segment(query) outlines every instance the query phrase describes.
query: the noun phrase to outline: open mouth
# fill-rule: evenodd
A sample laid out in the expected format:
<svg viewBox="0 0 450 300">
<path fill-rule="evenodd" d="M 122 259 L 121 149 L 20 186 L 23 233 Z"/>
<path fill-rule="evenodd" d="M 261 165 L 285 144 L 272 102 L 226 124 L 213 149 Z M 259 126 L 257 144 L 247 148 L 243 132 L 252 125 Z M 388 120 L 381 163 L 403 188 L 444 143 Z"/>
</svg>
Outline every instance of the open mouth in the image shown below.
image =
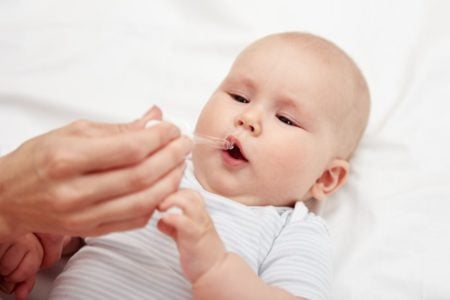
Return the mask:
<svg viewBox="0 0 450 300">
<path fill-rule="evenodd" d="M 230 156 L 235 159 L 238 160 L 248 161 L 246 157 L 245 157 L 241 151 L 239 146 L 237 144 L 233 144 L 233 148 L 228 150 L 227 151 Z"/>
</svg>

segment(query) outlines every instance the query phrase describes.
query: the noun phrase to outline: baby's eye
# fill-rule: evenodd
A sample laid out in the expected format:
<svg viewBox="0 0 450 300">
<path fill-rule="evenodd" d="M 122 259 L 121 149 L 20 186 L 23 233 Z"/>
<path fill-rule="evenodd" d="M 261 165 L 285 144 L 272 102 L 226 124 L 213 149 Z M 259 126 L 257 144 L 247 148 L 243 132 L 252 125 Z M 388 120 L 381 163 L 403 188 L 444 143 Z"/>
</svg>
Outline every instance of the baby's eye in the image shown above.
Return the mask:
<svg viewBox="0 0 450 300">
<path fill-rule="evenodd" d="M 235 101 L 243 103 L 248 103 L 251 102 L 244 97 L 237 94 L 230 94 L 230 95 Z"/>
<path fill-rule="evenodd" d="M 277 118 L 282 122 L 290 126 L 298 126 L 295 123 L 288 118 L 284 116 L 280 115 L 278 115 Z"/>
</svg>

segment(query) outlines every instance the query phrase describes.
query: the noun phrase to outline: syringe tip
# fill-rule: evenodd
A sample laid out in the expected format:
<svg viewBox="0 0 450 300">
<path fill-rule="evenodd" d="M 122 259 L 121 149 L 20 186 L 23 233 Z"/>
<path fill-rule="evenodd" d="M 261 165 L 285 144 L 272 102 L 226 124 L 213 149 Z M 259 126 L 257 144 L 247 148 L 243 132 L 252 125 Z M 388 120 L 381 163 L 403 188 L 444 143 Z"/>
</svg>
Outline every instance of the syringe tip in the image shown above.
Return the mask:
<svg viewBox="0 0 450 300">
<path fill-rule="evenodd" d="M 227 140 L 226 141 L 224 144 L 225 151 L 226 150 L 230 150 L 234 148 L 234 144 L 231 142 Z"/>
</svg>

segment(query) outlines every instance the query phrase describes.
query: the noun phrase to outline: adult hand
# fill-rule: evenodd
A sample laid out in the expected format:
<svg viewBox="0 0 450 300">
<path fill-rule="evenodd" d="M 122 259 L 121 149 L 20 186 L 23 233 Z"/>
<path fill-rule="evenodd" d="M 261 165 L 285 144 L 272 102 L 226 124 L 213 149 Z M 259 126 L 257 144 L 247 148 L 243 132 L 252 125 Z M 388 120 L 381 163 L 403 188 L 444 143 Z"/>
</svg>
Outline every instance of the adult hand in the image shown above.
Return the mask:
<svg viewBox="0 0 450 300">
<path fill-rule="evenodd" d="M 184 161 L 191 148 L 190 140 L 180 135 L 180 131 L 172 124 L 162 122 L 150 128 L 145 128 L 145 124 L 151 119 L 161 119 L 161 110 L 152 108 L 143 118 L 128 124 L 107 124 L 88 121 L 78 121 L 27 141 L 12 153 L 0 158 L 0 242 L 30 232 L 40 232 L 76 236 L 92 236 L 144 226 L 160 201 L 170 194 L 177 190 L 184 168 Z"/>
</svg>

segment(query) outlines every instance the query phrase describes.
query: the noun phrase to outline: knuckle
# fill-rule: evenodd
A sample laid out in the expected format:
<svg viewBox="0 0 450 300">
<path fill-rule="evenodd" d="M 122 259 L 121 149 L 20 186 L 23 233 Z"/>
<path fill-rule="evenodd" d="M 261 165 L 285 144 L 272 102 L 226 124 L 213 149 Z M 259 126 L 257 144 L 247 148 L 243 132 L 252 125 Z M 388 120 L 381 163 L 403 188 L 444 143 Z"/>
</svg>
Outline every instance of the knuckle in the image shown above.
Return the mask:
<svg viewBox="0 0 450 300">
<path fill-rule="evenodd" d="M 160 142 L 164 142 L 168 140 L 168 138 L 177 137 L 181 135 L 181 132 L 179 128 L 172 123 L 168 122 L 162 122 L 158 125 L 159 130 L 157 130 L 159 138 L 160 138 Z"/>
<path fill-rule="evenodd" d="M 133 212 L 137 214 L 141 214 L 146 212 L 152 209 L 155 206 L 150 202 L 152 201 L 145 201 L 145 200 L 141 198 L 139 199 L 133 203 Z"/>
<path fill-rule="evenodd" d="M 173 148 L 172 147 L 168 153 L 169 159 L 173 162 L 178 162 L 182 159 L 184 158 L 183 152 L 181 150 L 180 145 L 175 145 Z"/>
<path fill-rule="evenodd" d="M 152 131 L 152 137 L 158 146 L 162 146 L 168 144 L 172 144 L 169 142 L 180 137 L 181 133 L 178 127 L 170 123 L 164 122 L 160 123 L 162 124 L 158 124 L 155 128 L 157 129 Z"/>
<path fill-rule="evenodd" d="M 69 128 L 70 128 L 72 133 L 77 134 L 81 134 L 85 132 L 91 128 L 92 122 L 84 119 L 79 119 L 69 124 Z"/>
<path fill-rule="evenodd" d="M 61 222 L 61 227 L 64 231 L 69 232 L 77 232 L 81 231 L 82 228 L 83 230 L 84 221 L 79 218 L 76 216 L 66 216 Z"/>
<path fill-rule="evenodd" d="M 167 143 L 169 137 L 167 128 L 170 126 L 163 122 L 152 127 L 151 131 L 148 131 L 147 136 L 152 138 L 148 139 L 151 140 L 153 145 L 151 145 L 155 150 L 160 147 Z"/>
<path fill-rule="evenodd" d="M 145 150 L 143 143 L 137 140 L 130 140 L 126 145 L 124 151 L 129 159 L 136 162 L 142 160 L 145 156 L 146 155 Z"/>
<path fill-rule="evenodd" d="M 150 175 L 147 169 L 142 168 L 136 168 L 134 169 L 129 177 L 129 179 L 131 187 L 138 189 L 141 189 L 145 187 L 150 184 Z"/>
<path fill-rule="evenodd" d="M 50 196 L 49 205 L 52 210 L 60 213 L 70 211 L 79 198 L 80 196 L 80 192 L 71 188 L 67 186 L 58 186 L 53 188 L 50 192 Z"/>
<path fill-rule="evenodd" d="M 156 132 L 156 140 L 159 146 L 165 143 L 166 139 L 166 134 L 168 131 L 169 126 L 158 126 L 158 127 L 163 129 L 158 130 L 154 131 Z"/>
<path fill-rule="evenodd" d="M 184 140 L 185 139 L 180 139 L 180 141 L 177 141 L 173 143 L 174 145 L 169 153 L 171 160 L 174 161 L 178 162 L 184 159 L 185 158 L 186 150 L 186 146 Z"/>
<path fill-rule="evenodd" d="M 49 179 L 59 179 L 64 177 L 72 171 L 73 167 L 73 159 L 72 155 L 69 150 L 63 149 L 60 147 L 51 150 L 46 153 L 43 158 L 43 166 L 42 168 L 44 176 Z"/>
</svg>

